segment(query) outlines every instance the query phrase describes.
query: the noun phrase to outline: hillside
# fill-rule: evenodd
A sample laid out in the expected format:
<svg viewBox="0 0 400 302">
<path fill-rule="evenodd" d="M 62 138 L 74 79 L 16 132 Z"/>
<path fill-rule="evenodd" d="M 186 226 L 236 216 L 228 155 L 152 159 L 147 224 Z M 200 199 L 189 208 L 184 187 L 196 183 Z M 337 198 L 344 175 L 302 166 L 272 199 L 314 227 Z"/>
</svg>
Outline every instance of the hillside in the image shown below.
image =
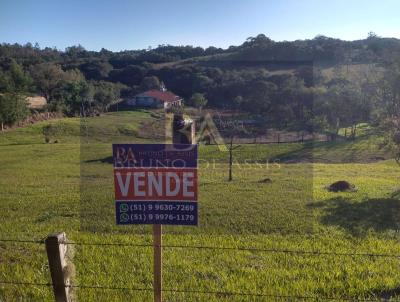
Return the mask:
<svg viewBox="0 0 400 302">
<path fill-rule="evenodd" d="M 68 116 L 93 116 L 111 110 L 117 103 L 144 91 L 164 87 L 184 99 L 184 105 L 200 107 L 194 96 L 200 95 L 204 98 L 206 106 L 212 109 L 229 109 L 247 114 L 252 118 L 264 118 L 267 127 L 290 131 L 307 131 L 313 130 L 332 136 L 336 136 L 340 128 L 349 127 L 354 128 L 361 123 L 380 124 L 391 109 L 380 87 L 395 90 L 397 85 L 398 55 L 400 51 L 400 40 L 378 37 L 371 33 L 366 40 L 346 41 L 320 36 L 310 40 L 276 42 L 262 34 L 248 39 L 243 44 L 225 49 L 162 45 L 155 49 L 115 52 L 103 49 L 98 52 L 86 50 L 78 45 L 62 51 L 40 47 L 0 44 L 0 108 L 2 125 L 12 125 L 30 114 L 23 100 L 24 96 L 38 94 L 45 97 L 48 104 L 42 110 L 61 112 Z"/>
<path fill-rule="evenodd" d="M 81 144 L 83 149 L 86 142 L 105 145 L 115 142 L 127 142 L 131 141 L 149 143 L 155 143 L 164 140 L 165 119 L 163 113 L 157 110 L 138 110 L 134 111 L 113 112 L 97 117 L 84 119 L 74 118 L 67 118 L 41 122 L 30 126 L 10 130 L 0 135 L 0 146 L 47 145 L 55 147 L 59 144 Z M 254 162 L 268 160 L 272 161 L 277 160 L 281 162 L 311 162 L 334 163 L 347 163 L 352 162 L 365 163 L 378 161 L 393 158 L 393 154 L 384 141 L 384 137 L 377 131 L 367 125 L 360 125 L 359 134 L 354 141 L 341 139 L 337 141 L 325 142 L 320 142 L 260 144 L 242 144 L 234 159 L 242 163 L 245 159 Z M 228 161 L 227 152 L 220 152 L 217 145 L 207 145 L 201 144 L 202 159 L 223 162 Z"/>
</svg>

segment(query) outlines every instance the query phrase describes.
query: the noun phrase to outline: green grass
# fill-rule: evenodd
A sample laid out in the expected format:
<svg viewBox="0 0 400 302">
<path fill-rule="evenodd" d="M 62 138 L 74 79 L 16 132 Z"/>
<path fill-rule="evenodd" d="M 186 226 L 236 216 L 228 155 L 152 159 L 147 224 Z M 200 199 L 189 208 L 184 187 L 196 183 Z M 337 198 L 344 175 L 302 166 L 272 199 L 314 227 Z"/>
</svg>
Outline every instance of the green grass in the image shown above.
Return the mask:
<svg viewBox="0 0 400 302">
<path fill-rule="evenodd" d="M 260 145 L 241 145 L 234 153 L 234 160 L 243 161 L 246 159 L 250 162 L 261 161 L 265 162 L 267 160 L 272 162 L 277 161 L 291 163 L 301 162 L 328 163 L 348 163 L 373 162 L 384 159 L 390 159 L 392 155 L 389 149 L 383 145 L 384 138 L 376 134 L 359 137 L 352 141 L 334 141 L 332 142 L 300 143 L 264 144 Z M 221 162 L 226 162 L 228 157 L 227 152 L 219 152 L 218 146 L 201 146 L 202 158 L 212 161 Z"/>
<path fill-rule="evenodd" d="M 389 152 L 379 148 L 380 137 L 376 136 L 363 136 L 355 141 L 319 144 L 244 145 L 235 152 L 234 182 L 227 182 L 227 153 L 217 151 L 216 146 L 200 146 L 200 227 L 164 227 L 164 245 L 255 247 L 267 249 L 354 253 L 400 254 L 400 241 L 399 168 L 393 160 L 370 162 L 377 153 L 388 158 Z M 142 111 L 109 114 L 82 122 L 74 118 L 54 121 L 58 143 L 45 144 L 42 129 L 48 122 L 0 134 L 0 234 L 0 238 L 41 239 L 51 232 L 65 231 L 70 240 L 77 242 L 103 243 L 112 242 L 151 244 L 151 228 L 147 226 L 114 226 L 112 168 L 109 162 L 112 141 L 153 142 L 152 138 L 143 135 L 142 130 L 150 124 L 157 124 L 157 116 Z M 374 298 L 392 295 L 394 301 L 400 287 L 399 258 L 294 254 L 255 251 L 166 248 L 164 252 L 164 288 L 192 291 L 252 292 L 286 296 Z M 73 245 L 76 270 L 74 284 L 117 287 L 152 288 L 152 249 L 148 247 L 87 246 Z M 43 283 L 50 281 L 44 245 L 0 243 L 0 280 Z M 90 289 L 78 289 L 75 293 L 80 301 L 152 301 L 152 291 L 125 291 Z M 0 285 L 0 301 L 52 301 L 52 290 L 47 287 Z M 165 292 L 165 301 L 281 301 L 283 299 Z M 326 185 L 342 178 L 356 185 L 358 191 L 351 193 L 332 193 L 325 190 Z M 266 178 L 271 178 L 271 183 L 259 183 Z M 318 163 L 309 163 L 315 158 Z"/>
</svg>

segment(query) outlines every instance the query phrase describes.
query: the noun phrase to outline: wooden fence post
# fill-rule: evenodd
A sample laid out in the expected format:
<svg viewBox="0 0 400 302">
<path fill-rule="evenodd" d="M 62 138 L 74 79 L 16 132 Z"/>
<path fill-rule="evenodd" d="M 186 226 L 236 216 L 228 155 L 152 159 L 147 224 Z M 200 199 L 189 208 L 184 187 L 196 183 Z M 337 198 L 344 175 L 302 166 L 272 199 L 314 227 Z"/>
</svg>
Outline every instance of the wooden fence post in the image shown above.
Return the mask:
<svg viewBox="0 0 400 302">
<path fill-rule="evenodd" d="M 154 285 L 153 283 L 154 297 L 154 302 L 162 302 L 162 225 L 156 223 L 153 227 L 153 247 L 154 251 L 153 266 L 154 271 L 153 275 L 154 279 L 153 278 Z"/>
<path fill-rule="evenodd" d="M 56 233 L 48 235 L 45 241 L 46 248 L 52 282 L 55 299 L 56 302 L 71 302 L 69 287 L 68 288 L 69 282 L 65 275 L 65 270 L 67 265 L 65 256 L 67 247 L 64 243 L 66 242 L 66 235 L 63 231 L 62 233 Z"/>
</svg>

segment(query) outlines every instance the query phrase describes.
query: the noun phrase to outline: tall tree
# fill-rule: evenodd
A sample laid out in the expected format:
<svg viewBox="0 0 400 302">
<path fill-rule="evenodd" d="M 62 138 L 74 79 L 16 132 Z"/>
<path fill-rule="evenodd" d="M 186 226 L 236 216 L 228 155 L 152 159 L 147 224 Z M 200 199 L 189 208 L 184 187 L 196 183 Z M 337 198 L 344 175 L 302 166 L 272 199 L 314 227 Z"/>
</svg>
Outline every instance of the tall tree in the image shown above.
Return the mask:
<svg viewBox="0 0 400 302">
<path fill-rule="evenodd" d="M 97 110 L 103 112 L 108 110 L 109 106 L 113 103 L 117 101 L 120 95 L 120 86 L 112 83 L 101 81 L 93 83 L 94 91 L 93 100 L 94 98 L 94 104 Z"/>
<path fill-rule="evenodd" d="M 29 111 L 28 110 L 27 102 L 24 96 L 14 93 L 7 93 L 5 94 L 0 94 L 0 118 L 1 130 L 4 131 L 4 125 L 11 125 L 27 116 Z"/>
<path fill-rule="evenodd" d="M 201 113 L 203 107 L 206 106 L 208 101 L 203 94 L 199 93 L 194 93 L 190 100 L 193 105 L 200 110 Z"/>
<path fill-rule="evenodd" d="M 159 89 L 161 88 L 161 84 L 159 79 L 155 76 L 147 76 L 149 77 L 144 77 L 140 85 L 140 89 L 143 91 L 145 91 L 155 89 Z"/>
<path fill-rule="evenodd" d="M 70 82 L 66 83 L 63 88 L 61 92 L 61 96 L 65 103 L 70 114 L 84 116 L 93 112 L 91 107 L 93 99 L 93 87 L 88 84 L 87 82 L 82 80 L 83 81 Z"/>
<path fill-rule="evenodd" d="M 250 82 L 248 87 L 249 93 L 249 97 L 246 99 L 246 103 L 244 105 L 247 110 L 254 113 L 259 113 L 263 114 L 268 113 L 272 110 L 274 104 L 275 96 L 278 87 L 274 83 L 262 80 L 255 80 L 257 81 Z"/>
<path fill-rule="evenodd" d="M 99 80 L 106 79 L 113 68 L 112 65 L 104 61 L 95 60 L 82 64 L 79 68 L 85 76 L 87 80 Z"/>
<path fill-rule="evenodd" d="M 17 64 L 15 60 L 11 60 L 11 62 L 7 69 L 2 72 L 0 68 L 0 92 L 19 93 L 25 93 L 29 92 L 33 90 L 33 81 L 29 73 L 25 72 L 21 65 Z"/>
<path fill-rule="evenodd" d="M 64 80 L 65 73 L 64 72 L 59 65 L 55 65 L 50 63 L 43 63 L 45 64 L 40 64 L 32 67 L 31 70 L 34 80 L 36 86 L 41 93 L 46 99 L 49 102 L 53 101 L 54 94 L 58 88 L 59 89 L 62 84 Z"/>
<path fill-rule="evenodd" d="M 13 84 L 13 91 L 16 92 L 28 92 L 32 90 L 33 81 L 29 74 L 23 70 L 22 66 L 17 63 L 13 60 L 10 67 L 9 72 L 9 74 Z"/>
</svg>

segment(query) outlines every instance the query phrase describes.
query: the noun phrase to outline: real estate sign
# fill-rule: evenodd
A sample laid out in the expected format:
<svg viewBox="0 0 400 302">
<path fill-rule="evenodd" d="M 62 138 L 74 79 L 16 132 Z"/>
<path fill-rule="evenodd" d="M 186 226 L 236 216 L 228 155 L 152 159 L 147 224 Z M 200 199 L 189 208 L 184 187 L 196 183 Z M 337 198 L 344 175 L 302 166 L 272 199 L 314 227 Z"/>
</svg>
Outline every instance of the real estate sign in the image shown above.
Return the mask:
<svg viewBox="0 0 400 302">
<path fill-rule="evenodd" d="M 197 152 L 197 145 L 185 144 L 113 144 L 113 151 L 116 219 L 117 224 L 158 224 L 181 225 L 197 225 L 198 217 Z"/>
</svg>

